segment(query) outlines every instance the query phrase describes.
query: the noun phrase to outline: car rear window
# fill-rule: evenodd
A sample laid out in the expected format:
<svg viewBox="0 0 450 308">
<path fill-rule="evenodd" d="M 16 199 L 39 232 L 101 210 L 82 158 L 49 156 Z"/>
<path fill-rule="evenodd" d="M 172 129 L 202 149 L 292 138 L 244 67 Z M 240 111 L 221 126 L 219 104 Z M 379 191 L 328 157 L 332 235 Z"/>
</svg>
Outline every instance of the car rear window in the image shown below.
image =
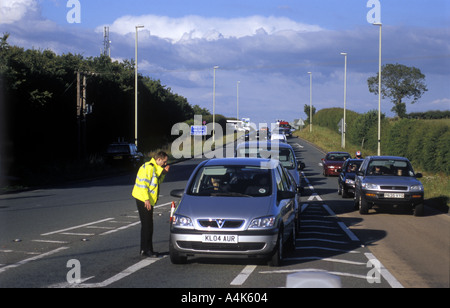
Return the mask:
<svg viewBox="0 0 450 308">
<path fill-rule="evenodd" d="M 271 149 L 267 149 L 267 147 L 239 147 L 238 150 L 237 156 L 240 157 L 263 158 L 269 158 L 279 160 L 282 165 L 287 169 L 291 169 L 295 168 L 295 155 L 292 150 L 293 149 L 287 148 L 278 148 L 278 151 Z"/>
<path fill-rule="evenodd" d="M 344 161 L 350 158 L 349 154 L 343 153 L 331 153 L 333 154 L 329 154 L 326 156 L 326 160 L 333 161 Z"/>
<path fill-rule="evenodd" d="M 205 196 L 245 197 L 262 197 L 270 195 L 272 190 L 271 171 L 267 169 L 256 166 L 207 166 L 200 169 L 197 173 L 188 191 L 188 195 Z"/>
</svg>

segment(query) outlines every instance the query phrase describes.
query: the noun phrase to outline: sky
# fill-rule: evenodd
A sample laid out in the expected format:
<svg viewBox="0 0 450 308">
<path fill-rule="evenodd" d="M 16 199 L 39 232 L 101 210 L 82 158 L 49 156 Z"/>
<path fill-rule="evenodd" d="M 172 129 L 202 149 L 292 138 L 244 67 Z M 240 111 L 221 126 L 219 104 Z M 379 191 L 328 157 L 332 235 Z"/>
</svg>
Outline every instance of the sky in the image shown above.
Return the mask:
<svg viewBox="0 0 450 308">
<path fill-rule="evenodd" d="M 348 53 L 346 108 L 361 113 L 378 108 L 378 97 L 368 91 L 367 79 L 378 73 L 379 27 L 372 24 L 374 20 L 382 22 L 382 64 L 397 63 L 419 68 L 425 76 L 428 90 L 417 103 L 411 105 L 407 99 L 407 113 L 434 110 L 450 110 L 450 1 L 446 0 L 316 0 L 150 0 L 107 1 L 103 0 L 0 0 L 0 33 L 10 33 L 9 43 L 26 48 L 49 49 L 59 54 L 74 53 L 87 57 L 100 55 L 103 47 L 103 28 L 109 26 L 111 45 L 111 58 L 116 62 L 135 58 L 135 25 L 144 25 L 139 31 L 138 66 L 140 74 L 159 80 L 174 92 L 187 98 L 190 104 L 213 110 L 213 84 L 214 66 L 220 67 L 216 70 L 216 112 L 232 118 L 237 116 L 237 100 L 239 96 L 239 117 L 249 117 L 253 123 L 271 123 L 279 119 L 290 121 L 299 118 L 307 119 L 303 106 L 310 103 L 310 77 L 308 72 L 312 72 L 312 103 L 317 110 L 344 106 L 344 52 Z M 382 100 L 382 112 L 389 116 L 395 115 L 390 111 L 393 105 L 388 98 Z"/>
</svg>

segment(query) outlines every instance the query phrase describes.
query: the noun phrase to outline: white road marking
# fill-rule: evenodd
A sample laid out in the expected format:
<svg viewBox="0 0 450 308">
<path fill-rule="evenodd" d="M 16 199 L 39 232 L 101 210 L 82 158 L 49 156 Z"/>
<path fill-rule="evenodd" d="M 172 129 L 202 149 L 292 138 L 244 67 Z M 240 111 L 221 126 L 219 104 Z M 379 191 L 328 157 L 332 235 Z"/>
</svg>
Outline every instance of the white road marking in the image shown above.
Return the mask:
<svg viewBox="0 0 450 308">
<path fill-rule="evenodd" d="M 392 288 L 404 288 L 402 284 L 391 274 L 375 256 L 371 253 L 364 253 L 364 254 L 368 259 L 370 261 L 375 259 L 380 266 L 381 274 L 386 280 Z"/>
<path fill-rule="evenodd" d="M 46 236 L 50 235 L 64 232 L 69 231 L 80 228 L 92 225 L 103 222 L 112 220 L 115 218 L 109 218 L 105 219 L 89 223 L 72 227 L 60 230 L 50 232 L 42 234 L 40 235 L 42 236 Z"/>
<path fill-rule="evenodd" d="M 358 237 L 342 222 L 338 222 L 339 227 L 345 232 L 352 241 L 360 241 Z M 332 216 L 337 218 L 336 214 L 331 209 L 328 205 L 322 204 L 323 208 Z"/>
<path fill-rule="evenodd" d="M 4 272 L 9 269 L 18 267 L 27 263 L 55 254 L 61 251 L 70 248 L 68 247 L 60 247 L 60 248 L 35 256 L 31 258 L 26 259 L 10 265 L 0 268 L 0 274 Z"/>
<path fill-rule="evenodd" d="M 258 272 L 261 274 L 285 274 L 303 272 L 312 272 L 310 271 L 317 272 L 326 272 L 333 275 L 343 276 L 357 278 L 364 279 L 368 278 L 364 275 L 360 275 L 347 273 L 339 272 L 330 272 L 320 269 L 300 269 L 294 270 L 296 269 L 292 270 L 283 270 L 265 271 Z"/>
<path fill-rule="evenodd" d="M 45 240 L 35 239 L 37 240 L 32 240 L 33 242 L 48 243 L 62 244 L 66 244 L 69 242 L 65 241 L 49 240 Z"/>
<path fill-rule="evenodd" d="M 249 265 L 245 267 L 241 272 L 230 284 L 230 285 L 234 285 L 237 286 L 242 285 L 248 278 L 251 274 L 256 268 L 258 266 L 253 265 Z"/>
<path fill-rule="evenodd" d="M 129 267 L 123 271 L 104 281 L 99 283 L 90 283 L 70 284 L 66 283 L 64 287 L 75 288 L 99 288 L 106 287 L 144 268 L 162 259 L 163 258 L 147 258 Z M 58 287 L 63 287 L 61 283 Z"/>
<path fill-rule="evenodd" d="M 296 241 L 315 241 L 326 242 L 338 244 L 349 244 L 348 242 L 332 240 L 327 239 L 315 238 L 299 238 L 301 239 L 296 239 Z"/>
<path fill-rule="evenodd" d="M 296 250 L 301 250 L 316 249 L 320 250 L 335 251 L 339 252 L 352 253 L 356 254 L 360 253 L 360 252 L 353 250 L 351 251 L 343 249 L 339 249 L 331 248 L 316 246 L 304 246 L 300 247 L 296 247 Z"/>
<path fill-rule="evenodd" d="M 366 265 L 366 263 L 362 262 L 352 261 L 340 259 L 331 258 L 327 258 L 312 256 L 308 257 L 299 257 L 287 258 L 283 260 L 293 261 L 300 260 L 298 261 L 313 260 L 317 260 L 331 262 L 337 263 L 341 263 L 355 265 Z"/>
<path fill-rule="evenodd" d="M 115 229 L 108 231 L 105 232 L 100 234 L 101 235 L 106 235 L 114 233 L 119 231 L 124 230 L 139 224 L 141 222 L 139 221 L 132 223 Z"/>
</svg>

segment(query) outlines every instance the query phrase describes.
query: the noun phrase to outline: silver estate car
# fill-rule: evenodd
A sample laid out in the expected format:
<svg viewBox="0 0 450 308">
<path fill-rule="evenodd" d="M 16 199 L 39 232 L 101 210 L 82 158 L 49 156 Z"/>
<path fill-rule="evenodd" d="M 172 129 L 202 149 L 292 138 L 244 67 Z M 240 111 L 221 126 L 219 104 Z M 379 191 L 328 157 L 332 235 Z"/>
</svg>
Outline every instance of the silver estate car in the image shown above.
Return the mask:
<svg viewBox="0 0 450 308">
<path fill-rule="evenodd" d="M 304 168 L 304 164 L 300 160 L 296 158 L 295 152 L 292 147 L 292 146 L 286 143 L 279 142 L 255 141 L 250 141 L 248 142 L 243 142 L 237 145 L 236 150 L 236 157 L 243 157 L 274 158 L 278 159 L 281 163 L 293 177 L 296 183 L 297 188 L 300 193 L 301 190 L 301 180 L 299 170 L 302 170 Z M 277 153 L 274 152 L 276 148 Z"/>
<path fill-rule="evenodd" d="M 277 160 L 250 158 L 226 158 L 208 160 L 199 164 L 192 174 L 184 191 L 175 190 L 171 192 L 171 196 L 182 197 L 171 222 L 169 248 L 171 262 L 175 264 L 186 263 L 188 256 L 201 255 L 218 255 L 224 257 L 257 257 L 266 258 L 273 267 L 281 264 L 285 247 L 295 247 L 295 201 L 296 193 L 287 172 Z"/>
<path fill-rule="evenodd" d="M 403 157 L 385 156 L 370 156 L 365 158 L 359 170 L 357 171 L 355 181 L 355 196 L 354 198 L 355 208 L 359 210 L 360 214 L 368 214 L 370 208 L 376 205 L 380 206 L 391 205 L 404 205 L 408 206 L 412 209 L 415 216 L 420 216 L 424 215 L 424 189 L 422 183 L 417 179 L 422 177 L 422 173 L 415 173 L 408 159 Z"/>
</svg>

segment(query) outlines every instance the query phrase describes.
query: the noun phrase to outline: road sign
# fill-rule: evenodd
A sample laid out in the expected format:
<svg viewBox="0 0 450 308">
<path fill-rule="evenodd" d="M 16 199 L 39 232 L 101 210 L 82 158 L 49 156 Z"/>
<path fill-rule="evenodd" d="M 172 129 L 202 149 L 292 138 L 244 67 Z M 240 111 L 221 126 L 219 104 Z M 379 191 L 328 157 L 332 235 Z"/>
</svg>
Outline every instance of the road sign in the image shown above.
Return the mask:
<svg viewBox="0 0 450 308">
<path fill-rule="evenodd" d="M 207 135 L 207 126 L 197 126 L 193 125 L 192 127 L 191 125 L 191 136 L 203 136 Z"/>
</svg>

